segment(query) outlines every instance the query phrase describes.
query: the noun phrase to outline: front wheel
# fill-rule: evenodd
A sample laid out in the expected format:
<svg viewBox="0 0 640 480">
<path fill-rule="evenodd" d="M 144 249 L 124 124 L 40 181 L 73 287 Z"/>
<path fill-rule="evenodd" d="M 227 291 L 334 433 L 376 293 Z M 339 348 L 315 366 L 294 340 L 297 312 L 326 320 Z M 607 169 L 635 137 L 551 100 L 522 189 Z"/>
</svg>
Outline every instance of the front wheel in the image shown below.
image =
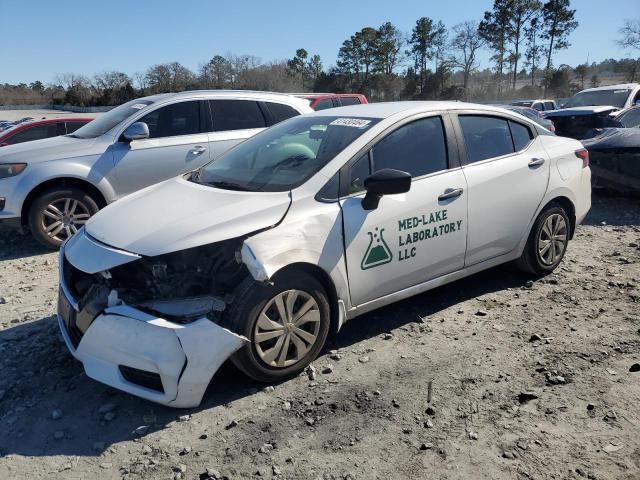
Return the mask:
<svg viewBox="0 0 640 480">
<path fill-rule="evenodd" d="M 32 204 L 28 216 L 28 222 L 32 234 L 38 242 L 50 249 L 57 249 L 64 241 L 75 233 L 82 227 L 91 216 L 98 212 L 99 208 L 94 199 L 83 190 L 72 187 L 58 187 L 46 191 L 37 197 Z"/>
<path fill-rule="evenodd" d="M 526 272 L 538 275 L 542 275 L 552 272 L 560 263 L 565 255 L 569 240 L 571 226 L 568 214 L 560 204 L 551 203 L 541 212 L 535 222 L 522 255 L 518 262 L 519 267 Z"/>
<path fill-rule="evenodd" d="M 291 271 L 275 275 L 272 286 L 250 281 L 226 313 L 226 322 L 230 329 L 247 337 L 251 341 L 232 356 L 232 362 L 251 378 L 263 382 L 274 382 L 289 378 L 300 372 L 315 359 L 323 347 L 329 332 L 330 318 L 330 308 L 326 293 L 321 283 L 305 272 Z"/>
</svg>

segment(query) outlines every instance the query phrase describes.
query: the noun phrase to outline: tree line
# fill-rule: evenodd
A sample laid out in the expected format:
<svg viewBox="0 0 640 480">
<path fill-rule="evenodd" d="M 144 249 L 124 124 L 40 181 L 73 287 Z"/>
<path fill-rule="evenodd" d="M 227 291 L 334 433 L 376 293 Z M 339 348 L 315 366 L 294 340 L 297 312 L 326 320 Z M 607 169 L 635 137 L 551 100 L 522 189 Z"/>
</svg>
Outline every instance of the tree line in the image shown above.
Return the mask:
<svg viewBox="0 0 640 480">
<path fill-rule="evenodd" d="M 407 99 L 444 99 L 493 100 L 547 96 L 564 97 L 589 86 L 597 86 L 606 75 L 634 82 L 640 75 L 640 19 L 627 21 L 620 29 L 617 44 L 629 54 L 629 58 L 605 60 L 599 63 L 586 63 L 573 67 L 566 65 L 554 66 L 555 53 L 570 46 L 570 35 L 579 26 L 569 0 L 493 0 L 492 6 L 479 21 L 467 20 L 447 28 L 441 20 L 425 17 L 418 18 L 410 32 L 404 32 L 389 21 L 376 28 L 368 26 L 356 32 L 341 44 L 334 67 L 326 69 L 319 55 L 299 47 L 292 58 L 264 63 L 254 55 L 217 54 L 194 71 L 177 62 L 154 65 L 131 76 L 118 71 L 98 73 L 92 77 L 75 74 L 58 75 L 49 86 L 37 81 L 30 84 L 0 85 L 0 103 L 48 103 L 87 106 L 116 105 L 144 95 L 195 89 L 247 89 L 289 92 L 322 91 L 365 93 L 372 101 Z M 480 66 L 479 55 L 482 50 L 490 51 L 490 65 Z"/>
</svg>

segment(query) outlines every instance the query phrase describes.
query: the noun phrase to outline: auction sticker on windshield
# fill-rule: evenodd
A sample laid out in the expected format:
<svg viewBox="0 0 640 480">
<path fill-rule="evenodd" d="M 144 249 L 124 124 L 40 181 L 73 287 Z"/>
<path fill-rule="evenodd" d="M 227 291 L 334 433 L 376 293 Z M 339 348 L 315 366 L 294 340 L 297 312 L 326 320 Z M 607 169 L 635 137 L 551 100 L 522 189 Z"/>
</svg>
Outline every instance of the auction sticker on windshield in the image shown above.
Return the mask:
<svg viewBox="0 0 640 480">
<path fill-rule="evenodd" d="M 364 128 L 370 124 L 371 120 L 360 119 L 354 118 L 338 118 L 330 123 L 330 125 L 335 126 L 345 126 L 357 128 Z"/>
</svg>

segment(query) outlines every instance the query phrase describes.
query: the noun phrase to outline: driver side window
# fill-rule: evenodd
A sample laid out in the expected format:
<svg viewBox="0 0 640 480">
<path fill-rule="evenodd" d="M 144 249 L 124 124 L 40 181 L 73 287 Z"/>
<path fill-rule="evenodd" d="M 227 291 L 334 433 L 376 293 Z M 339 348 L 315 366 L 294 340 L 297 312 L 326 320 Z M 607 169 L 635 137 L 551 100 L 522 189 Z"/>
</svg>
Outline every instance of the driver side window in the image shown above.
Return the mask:
<svg viewBox="0 0 640 480">
<path fill-rule="evenodd" d="M 139 121 L 147 124 L 149 128 L 149 138 L 159 138 L 195 134 L 200 133 L 199 108 L 199 101 L 186 101 L 159 108 L 142 117 Z"/>
</svg>

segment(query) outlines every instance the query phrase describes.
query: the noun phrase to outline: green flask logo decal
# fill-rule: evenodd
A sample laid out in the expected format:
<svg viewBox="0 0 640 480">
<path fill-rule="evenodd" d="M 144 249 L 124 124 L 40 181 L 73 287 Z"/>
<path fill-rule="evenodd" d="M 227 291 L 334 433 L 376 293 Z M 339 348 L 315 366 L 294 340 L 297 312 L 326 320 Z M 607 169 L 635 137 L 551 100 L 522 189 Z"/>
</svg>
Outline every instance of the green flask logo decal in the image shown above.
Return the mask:
<svg viewBox="0 0 640 480">
<path fill-rule="evenodd" d="M 392 254 L 383 237 L 384 228 L 379 230 L 376 227 L 374 232 L 368 232 L 370 239 L 369 244 L 361 263 L 361 269 L 364 270 L 388 263 L 392 261 Z"/>
</svg>

